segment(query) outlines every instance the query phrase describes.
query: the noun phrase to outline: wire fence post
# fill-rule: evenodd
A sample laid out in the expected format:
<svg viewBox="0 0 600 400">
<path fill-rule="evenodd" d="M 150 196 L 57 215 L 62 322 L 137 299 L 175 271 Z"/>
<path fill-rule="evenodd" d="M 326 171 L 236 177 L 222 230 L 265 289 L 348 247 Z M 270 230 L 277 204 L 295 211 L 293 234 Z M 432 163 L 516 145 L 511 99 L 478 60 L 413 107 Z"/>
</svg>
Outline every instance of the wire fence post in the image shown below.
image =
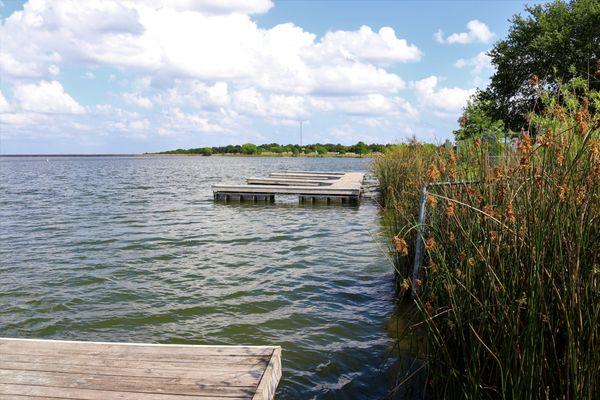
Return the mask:
<svg viewBox="0 0 600 400">
<path fill-rule="evenodd" d="M 415 254 L 411 281 L 412 295 L 414 297 L 418 296 L 419 288 L 416 284 L 417 280 L 421 280 L 420 273 L 422 257 L 422 251 L 425 232 L 426 207 L 426 203 L 428 192 L 428 185 L 424 185 L 421 190 L 418 223 L 418 231 L 415 243 Z"/>
</svg>

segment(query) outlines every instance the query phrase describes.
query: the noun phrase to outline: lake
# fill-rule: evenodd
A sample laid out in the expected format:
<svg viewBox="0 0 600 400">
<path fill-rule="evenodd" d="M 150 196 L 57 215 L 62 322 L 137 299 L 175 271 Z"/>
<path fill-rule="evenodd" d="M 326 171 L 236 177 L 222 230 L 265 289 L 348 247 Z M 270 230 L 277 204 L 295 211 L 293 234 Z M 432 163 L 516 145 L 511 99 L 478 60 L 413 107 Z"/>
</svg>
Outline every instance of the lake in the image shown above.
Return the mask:
<svg viewBox="0 0 600 400">
<path fill-rule="evenodd" d="M 369 159 L 347 158 L 155 157 L 34 157 L 0 158 L 0 336 L 103 341 L 241 345 L 281 345 L 284 372 L 277 395 L 277 399 L 374 399 L 383 397 L 390 388 L 386 359 L 393 343 L 385 326 L 394 311 L 393 270 L 383 252 L 378 234 L 381 229 L 377 206 L 366 199 L 360 206 L 300 206 L 296 196 L 282 199 L 273 204 L 215 204 L 209 185 L 220 182 L 241 182 L 244 177 L 261 176 L 281 169 L 347 171 L 369 171 Z"/>
</svg>

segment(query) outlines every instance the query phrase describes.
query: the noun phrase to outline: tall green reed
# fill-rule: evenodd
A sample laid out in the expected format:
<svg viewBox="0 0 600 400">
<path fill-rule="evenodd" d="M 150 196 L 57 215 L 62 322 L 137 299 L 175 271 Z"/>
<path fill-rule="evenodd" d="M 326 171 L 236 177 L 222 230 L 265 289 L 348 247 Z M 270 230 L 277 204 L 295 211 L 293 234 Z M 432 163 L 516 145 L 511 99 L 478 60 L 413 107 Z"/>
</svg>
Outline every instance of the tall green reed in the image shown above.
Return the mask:
<svg viewBox="0 0 600 400">
<path fill-rule="evenodd" d="M 532 129 L 539 133 L 535 141 L 524 134 L 515 150 L 506 149 L 500 160 L 490 158 L 484 144 L 478 141 L 456 153 L 437 151 L 434 156 L 415 162 L 425 180 L 476 179 L 479 184 L 436 188 L 428 197 L 426 253 L 422 268 L 424 279 L 421 294 L 415 300 L 420 319 L 414 327 L 424 333 L 424 346 L 416 350 L 427 361 L 434 398 L 575 399 L 600 398 L 600 117 L 592 111 L 600 109 L 600 93 L 588 91 L 582 81 L 577 81 L 568 86 L 562 85 L 558 94 L 540 93 L 545 112 L 531 115 Z M 407 213 L 394 218 L 391 246 L 395 248 L 399 265 L 411 264 L 413 252 L 396 245 L 403 239 L 410 247 L 414 239 L 415 205 L 404 204 L 406 199 L 413 201 L 418 192 L 400 172 L 393 178 L 388 177 L 403 163 L 387 160 L 395 155 L 388 155 L 375 163 L 375 172 L 383 184 L 386 214 Z M 408 288 L 409 272 L 399 269 L 400 287 Z M 386 197 L 386 190 L 391 193 L 413 192 L 411 197 Z"/>
</svg>

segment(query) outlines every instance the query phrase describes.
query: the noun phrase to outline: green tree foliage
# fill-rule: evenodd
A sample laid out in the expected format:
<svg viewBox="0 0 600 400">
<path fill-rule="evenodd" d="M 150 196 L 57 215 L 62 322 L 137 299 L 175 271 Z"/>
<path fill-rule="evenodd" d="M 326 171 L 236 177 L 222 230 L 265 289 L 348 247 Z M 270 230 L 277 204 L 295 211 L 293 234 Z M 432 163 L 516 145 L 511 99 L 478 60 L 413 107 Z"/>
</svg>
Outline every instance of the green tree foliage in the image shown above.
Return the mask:
<svg viewBox="0 0 600 400">
<path fill-rule="evenodd" d="M 250 143 L 246 143 L 241 146 L 241 153 L 249 155 L 252 155 L 259 154 L 260 150 L 259 149 L 255 144 Z"/>
<path fill-rule="evenodd" d="M 348 146 L 340 144 L 324 143 L 309 144 L 303 147 L 296 144 L 281 145 L 276 143 L 272 143 L 256 145 L 251 143 L 247 143 L 242 145 L 233 145 L 171 150 L 162 152 L 159 154 L 198 154 L 202 155 L 223 154 L 240 154 L 255 155 L 263 153 L 274 154 L 286 154 L 299 155 L 300 153 L 325 155 L 331 153 L 342 155 L 348 153 L 352 153 L 362 155 L 372 153 L 382 153 L 394 145 L 386 144 L 366 144 L 362 142 L 358 142 L 357 144 Z"/>
<path fill-rule="evenodd" d="M 492 154 L 498 155 L 502 148 L 501 143 L 501 139 L 507 137 L 513 137 L 511 133 L 506 131 L 504 122 L 500 120 L 494 120 L 492 116 L 493 114 L 489 111 L 492 105 L 490 100 L 483 100 L 475 96 L 469 100 L 462 116 L 458 120 L 460 127 L 456 130 L 453 133 L 457 141 L 469 141 L 478 139 L 487 144 L 487 147 Z"/>
<path fill-rule="evenodd" d="M 497 68 L 489 86 L 477 96 L 482 101 L 489 101 L 489 111 L 493 120 L 503 120 L 510 129 L 518 131 L 522 128 L 527 128 L 527 112 L 541 107 L 536 90 L 540 88 L 546 91 L 556 89 L 558 81 L 569 82 L 573 77 L 580 76 L 585 78 L 588 82 L 590 89 L 600 90 L 600 0 L 556 0 L 551 3 L 526 7 L 527 16 L 517 15 L 513 17 L 508 35 L 505 39 L 496 43 L 489 53 L 492 63 Z"/>
<path fill-rule="evenodd" d="M 355 153 L 361 155 L 367 154 L 369 151 L 368 147 L 367 146 L 364 142 L 360 141 L 359 141 L 355 147 Z"/>
<path fill-rule="evenodd" d="M 328 153 L 328 149 L 324 146 L 317 146 L 316 150 L 319 155 L 324 155 Z"/>
</svg>

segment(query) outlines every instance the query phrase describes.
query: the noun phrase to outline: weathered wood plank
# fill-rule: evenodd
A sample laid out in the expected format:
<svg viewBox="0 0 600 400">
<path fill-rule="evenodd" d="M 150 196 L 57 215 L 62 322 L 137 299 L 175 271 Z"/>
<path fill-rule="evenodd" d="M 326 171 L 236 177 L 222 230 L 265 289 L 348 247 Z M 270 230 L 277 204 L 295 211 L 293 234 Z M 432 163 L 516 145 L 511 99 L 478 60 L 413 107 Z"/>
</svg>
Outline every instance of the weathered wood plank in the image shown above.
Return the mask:
<svg viewBox="0 0 600 400">
<path fill-rule="evenodd" d="M 279 348 L 270 346 L 210 346 L 61 341 L 0 338 L 0 399 L 60 399 L 101 400 L 126 399 L 136 400 L 215 399 L 252 399 L 260 386 L 260 392 L 272 397 L 281 375 Z"/>
<path fill-rule="evenodd" d="M 232 355 L 219 356 L 188 354 L 172 354 L 168 353 L 160 354 L 153 354 L 129 352 L 110 352 L 94 351 L 86 352 L 81 350 L 75 351 L 63 350 L 58 350 L 54 352 L 50 349 L 42 349 L 32 348 L 30 349 L 21 349 L 8 352 L 3 352 L 0 348 L 0 354 L 20 354 L 34 356 L 46 356 L 67 359 L 76 358 L 82 356 L 86 356 L 92 358 L 111 360 L 134 361 L 181 362 L 209 364 L 223 364 L 254 365 L 258 363 L 262 363 L 266 364 L 270 358 L 270 354 L 266 355 L 245 356 L 245 355 L 238 356 Z"/>
<path fill-rule="evenodd" d="M 130 392 L 94 390 L 66 388 L 46 386 L 20 385 L 8 384 L 0 384 L 0 396 L 7 395 L 36 396 L 65 399 L 92 400 L 181 400 L 195 398 L 202 400 L 230 400 L 233 399 L 221 396 L 196 396 L 192 397 L 184 395 Z M 242 397 L 239 399 L 248 399 L 248 397 Z"/>
<path fill-rule="evenodd" d="M 256 389 L 256 385 L 240 386 L 233 386 L 223 385 L 217 386 L 205 384 L 205 380 L 176 378 L 138 377 L 121 376 L 116 380 L 114 376 L 98 375 L 93 375 L 82 373 L 71 373 L 67 374 L 55 372 L 31 371 L 5 370 L 0 369 L 0 384 L 7 384 L 60 387 L 65 388 L 148 393 L 172 394 L 205 396 L 215 396 L 241 398 L 252 396 Z"/>
<path fill-rule="evenodd" d="M 97 357 L 91 357 L 88 355 L 80 353 L 72 354 L 65 356 L 58 353 L 54 355 L 10 354 L 2 353 L 0 357 L 0 368 L 4 362 L 55 364 L 64 364 L 84 366 L 100 366 L 120 368 L 151 368 L 158 367 L 165 369 L 198 368 L 199 365 L 203 370 L 247 370 L 250 368 L 266 368 L 270 358 L 269 356 L 227 356 L 227 360 L 234 359 L 234 362 L 217 362 L 221 359 L 217 357 L 196 358 L 192 360 L 179 358 L 169 359 L 161 358 L 161 360 L 151 359 L 147 360 Z"/>
<path fill-rule="evenodd" d="M 274 351 L 271 359 L 260 381 L 255 394 L 252 400 L 270 400 L 274 399 L 277 386 L 282 374 L 281 363 L 281 348 L 277 347 Z"/>
<path fill-rule="evenodd" d="M 297 179 L 283 178 L 269 178 L 251 177 L 246 179 L 246 183 L 252 185 L 270 185 L 293 186 L 307 186 L 316 187 L 329 185 L 332 184 L 328 181 L 310 180 Z"/>
<path fill-rule="evenodd" d="M 214 355 L 218 356 L 233 355 L 270 355 L 274 348 L 267 346 L 223 346 L 201 345 L 157 344 L 120 343 L 114 342 L 92 342 L 26 339 L 0 338 L 0 351 L 7 351 L 15 349 L 24 349 L 29 350 L 33 348 L 37 349 L 62 350 L 76 351 L 79 350 L 87 352 L 152 354 L 162 354 L 166 352 L 173 354 Z"/>
<path fill-rule="evenodd" d="M 244 370 L 246 371 L 228 371 L 224 370 L 218 371 L 202 370 L 200 365 L 195 369 L 174 369 L 150 368 L 118 368 L 98 366 L 86 366 L 63 364 L 35 364 L 25 363 L 1 362 L 0 367 L 5 370 L 31 371 L 48 372 L 56 372 L 70 374 L 83 373 L 119 377 L 145 377 L 179 379 L 201 379 L 206 385 L 221 386 L 257 386 L 263 371 L 263 368 Z"/>
</svg>

